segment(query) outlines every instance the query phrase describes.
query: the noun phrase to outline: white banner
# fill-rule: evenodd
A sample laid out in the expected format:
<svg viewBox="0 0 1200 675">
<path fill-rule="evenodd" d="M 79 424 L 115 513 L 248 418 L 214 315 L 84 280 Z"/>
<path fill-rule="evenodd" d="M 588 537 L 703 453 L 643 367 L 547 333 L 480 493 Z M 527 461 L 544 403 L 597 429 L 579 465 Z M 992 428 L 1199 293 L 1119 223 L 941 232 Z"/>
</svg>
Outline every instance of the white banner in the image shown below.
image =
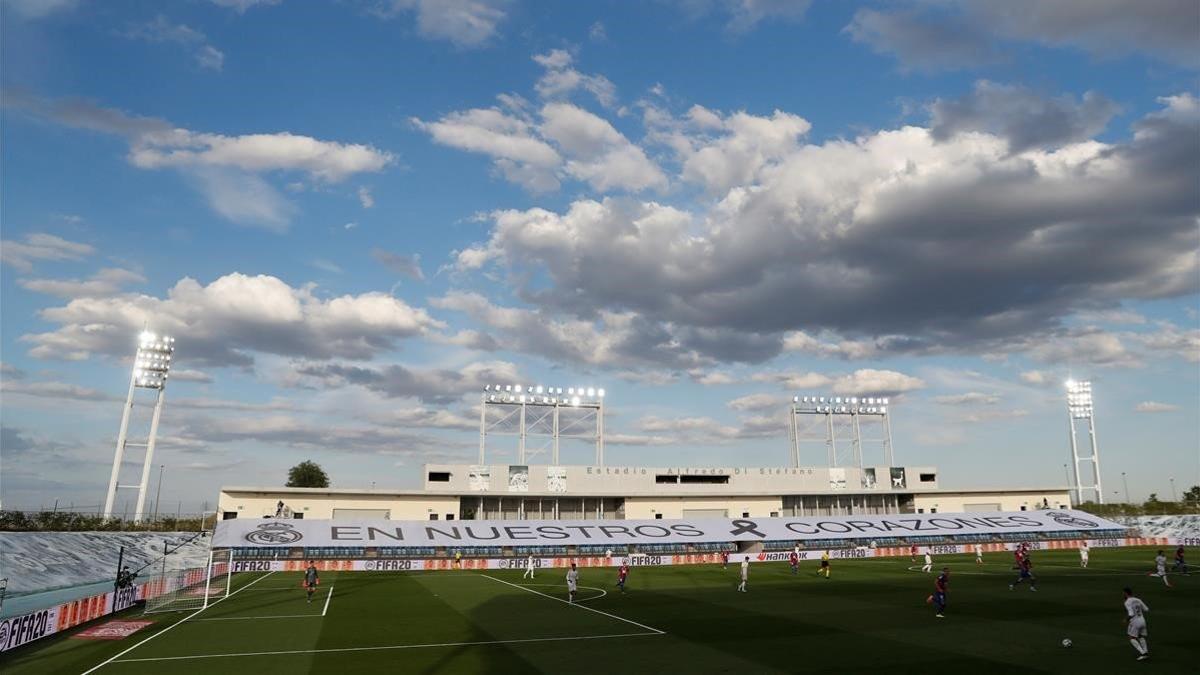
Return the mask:
<svg viewBox="0 0 1200 675">
<path fill-rule="evenodd" d="M 953 536 L 966 534 L 1027 533 L 1070 531 L 1125 530 L 1120 524 L 1079 511 L 1029 511 L 944 514 L 900 514 L 881 516 L 825 516 L 798 518 L 556 521 L 552 520 L 432 522 L 428 521 L 228 520 L 218 522 L 213 541 L 213 547 L 378 546 L 540 546 L 767 541 L 771 540 L 804 541 L 857 538 L 911 536 Z"/>
<path fill-rule="evenodd" d="M 0 620 L 0 652 L 14 648 L 26 643 L 57 632 L 59 606 L 49 608 L 18 617 Z"/>
</svg>

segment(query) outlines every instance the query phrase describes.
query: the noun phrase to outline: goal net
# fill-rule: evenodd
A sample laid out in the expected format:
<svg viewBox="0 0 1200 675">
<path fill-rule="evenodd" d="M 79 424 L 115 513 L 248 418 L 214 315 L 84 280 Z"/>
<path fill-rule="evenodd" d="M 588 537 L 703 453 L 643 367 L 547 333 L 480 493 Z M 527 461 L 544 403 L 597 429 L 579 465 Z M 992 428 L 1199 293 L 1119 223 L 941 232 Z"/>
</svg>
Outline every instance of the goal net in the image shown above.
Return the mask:
<svg viewBox="0 0 1200 675">
<path fill-rule="evenodd" d="M 210 551 L 206 565 L 199 567 L 189 567 L 181 556 L 169 554 L 163 556 L 153 577 L 146 584 L 145 613 L 197 610 L 205 608 L 214 601 L 229 596 L 232 568 L 232 549 L 217 551 Z"/>
</svg>

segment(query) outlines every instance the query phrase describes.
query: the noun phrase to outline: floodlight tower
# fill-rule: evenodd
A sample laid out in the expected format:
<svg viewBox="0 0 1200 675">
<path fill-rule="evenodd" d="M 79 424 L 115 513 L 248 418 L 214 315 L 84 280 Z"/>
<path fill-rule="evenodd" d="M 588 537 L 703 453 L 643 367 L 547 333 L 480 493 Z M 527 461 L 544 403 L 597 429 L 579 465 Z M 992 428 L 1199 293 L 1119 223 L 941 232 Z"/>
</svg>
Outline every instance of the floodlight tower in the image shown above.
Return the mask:
<svg viewBox="0 0 1200 675">
<path fill-rule="evenodd" d="M 1091 381 L 1068 380 L 1066 384 L 1067 398 L 1067 406 L 1070 434 L 1070 442 L 1076 499 L 1076 504 L 1084 502 L 1083 495 L 1085 491 L 1094 492 L 1098 503 L 1104 504 L 1104 494 L 1102 489 L 1097 441 L 1094 420 L 1094 409 Z M 1081 454 L 1077 439 L 1077 424 L 1085 420 L 1090 444 L 1090 454 Z M 1086 473 L 1087 481 L 1083 480 Z"/>
<path fill-rule="evenodd" d="M 479 463 L 484 465 L 486 457 L 486 441 L 488 435 L 515 435 L 519 437 L 517 463 L 526 464 L 528 455 L 545 451 L 547 441 L 550 445 L 552 464 L 559 464 L 559 442 L 561 438 L 575 438 L 593 440 L 595 444 L 595 461 L 597 466 L 604 466 L 604 429 L 603 418 L 605 389 L 592 387 L 572 387 L 566 388 L 535 385 L 486 385 L 481 396 Z M 542 445 L 531 452 L 527 452 L 527 440 L 530 436 L 544 440 Z"/>
<path fill-rule="evenodd" d="M 138 497 L 135 512 L 135 520 L 140 522 L 144 514 L 144 509 L 158 426 L 164 401 L 165 384 L 168 377 L 174 348 L 174 338 L 143 331 L 139 336 L 137 349 L 126 402 L 124 407 L 104 509 L 104 518 L 111 518 L 117 489 L 138 489 Z M 139 389 L 147 389 L 156 391 L 156 398 L 148 437 L 145 443 L 131 443 L 127 441 L 128 429 L 135 393 Z M 132 445 L 141 446 L 146 448 L 140 483 L 136 485 L 119 485 L 118 481 L 125 448 Z"/>
<path fill-rule="evenodd" d="M 801 467 L 801 443 L 821 443 L 827 454 L 828 467 L 839 467 L 845 460 L 861 470 L 864 466 L 863 451 L 864 443 L 881 445 L 887 467 L 894 466 L 889 407 L 889 399 L 885 397 L 846 397 L 806 395 L 793 397 L 790 409 L 789 426 L 792 466 Z M 868 427 L 868 436 L 863 435 L 863 426 Z M 878 435 L 871 435 L 872 426 Z M 837 446 L 840 439 L 843 446 Z"/>
</svg>

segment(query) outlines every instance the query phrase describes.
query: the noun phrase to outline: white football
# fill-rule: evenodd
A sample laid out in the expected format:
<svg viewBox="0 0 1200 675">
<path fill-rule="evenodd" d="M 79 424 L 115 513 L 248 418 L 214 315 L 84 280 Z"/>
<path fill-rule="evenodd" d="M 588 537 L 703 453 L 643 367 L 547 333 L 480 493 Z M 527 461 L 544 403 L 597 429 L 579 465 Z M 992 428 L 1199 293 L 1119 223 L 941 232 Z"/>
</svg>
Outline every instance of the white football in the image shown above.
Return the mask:
<svg viewBox="0 0 1200 675">
<path fill-rule="evenodd" d="M 1061 643 L 1064 648 L 1069 648 L 1073 645 L 1072 641 L 1068 638 L 1064 638 Z"/>
</svg>

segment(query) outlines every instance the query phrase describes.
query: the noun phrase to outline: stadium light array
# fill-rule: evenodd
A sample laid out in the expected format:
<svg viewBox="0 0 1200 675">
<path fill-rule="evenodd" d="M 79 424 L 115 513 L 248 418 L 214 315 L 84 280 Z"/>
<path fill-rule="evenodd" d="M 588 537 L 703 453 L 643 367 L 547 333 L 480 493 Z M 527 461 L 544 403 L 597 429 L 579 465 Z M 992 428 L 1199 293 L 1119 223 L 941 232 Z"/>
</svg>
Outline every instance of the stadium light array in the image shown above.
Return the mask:
<svg viewBox="0 0 1200 675">
<path fill-rule="evenodd" d="M 1094 412 L 1091 381 L 1084 381 L 1068 380 L 1066 384 L 1068 409 L 1072 419 L 1090 419 Z"/>
<path fill-rule="evenodd" d="M 866 397 L 840 396 L 795 395 L 793 399 L 793 405 L 797 411 L 826 414 L 877 415 L 884 415 L 888 413 L 889 398 L 870 396 Z"/>
<path fill-rule="evenodd" d="M 499 384 L 493 385 L 484 385 L 484 397 L 486 402 L 534 405 L 548 405 L 593 406 L 601 404 L 606 394 L 604 388 L 588 387 L 549 387 L 542 385 Z"/>
<path fill-rule="evenodd" d="M 133 376 L 133 382 L 136 387 L 160 390 L 164 387 L 169 374 L 174 348 L 174 338 L 167 336 L 160 336 L 148 331 L 143 331 L 139 336 L 138 346 L 135 356 Z"/>
</svg>

